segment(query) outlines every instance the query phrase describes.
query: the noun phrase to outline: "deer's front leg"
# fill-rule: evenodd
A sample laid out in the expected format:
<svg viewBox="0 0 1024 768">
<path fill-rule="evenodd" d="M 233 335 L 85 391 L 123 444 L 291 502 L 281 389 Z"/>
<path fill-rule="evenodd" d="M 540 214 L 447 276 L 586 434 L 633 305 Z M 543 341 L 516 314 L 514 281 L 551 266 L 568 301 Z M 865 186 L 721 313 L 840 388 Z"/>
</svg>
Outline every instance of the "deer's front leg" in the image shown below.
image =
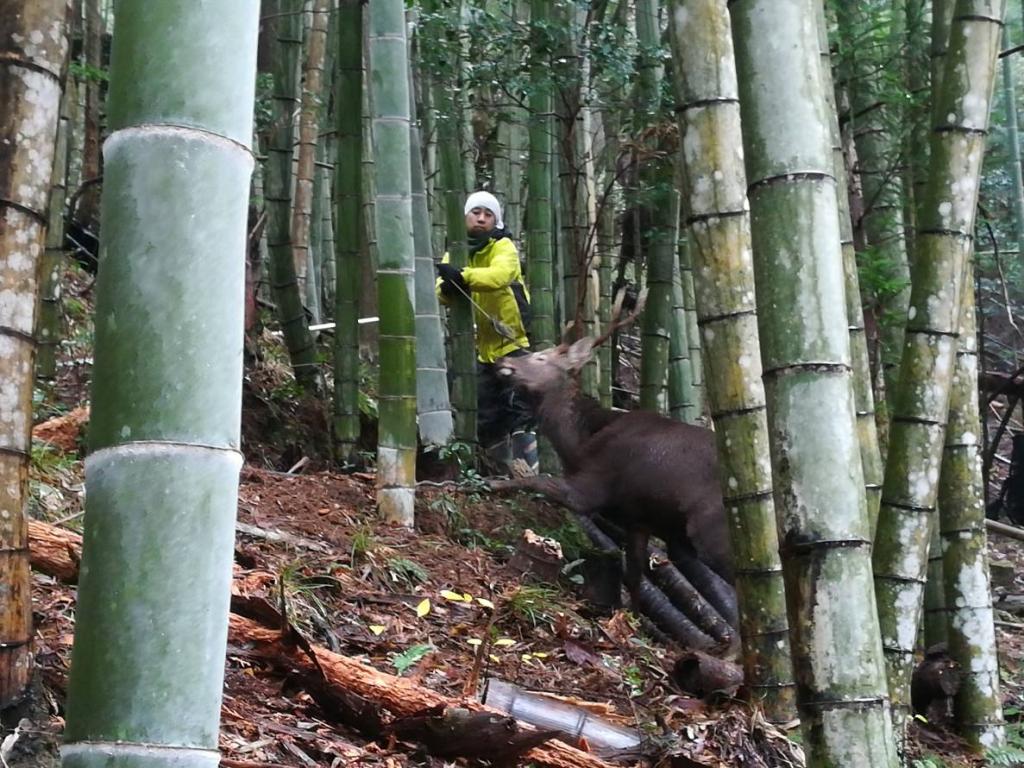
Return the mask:
<svg viewBox="0 0 1024 768">
<path fill-rule="evenodd" d="M 555 502 L 563 505 L 580 514 L 591 514 L 593 510 L 592 505 L 586 497 L 579 492 L 577 485 L 562 477 L 546 476 L 541 475 L 498 480 L 488 480 L 488 488 L 494 492 L 513 490 L 522 490 L 536 492 Z"/>
<path fill-rule="evenodd" d="M 626 548 L 626 559 L 624 579 L 627 588 L 636 602 L 636 596 L 648 566 L 648 550 L 649 532 L 641 529 L 629 529 L 627 533 Z"/>
</svg>

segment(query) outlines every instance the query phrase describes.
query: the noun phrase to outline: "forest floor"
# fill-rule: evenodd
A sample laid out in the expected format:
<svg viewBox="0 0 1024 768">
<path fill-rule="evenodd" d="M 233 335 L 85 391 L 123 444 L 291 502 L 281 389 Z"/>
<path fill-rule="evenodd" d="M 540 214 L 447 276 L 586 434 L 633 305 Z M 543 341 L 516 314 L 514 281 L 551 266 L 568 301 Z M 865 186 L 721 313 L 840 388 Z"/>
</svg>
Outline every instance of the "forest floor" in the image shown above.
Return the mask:
<svg viewBox="0 0 1024 768">
<path fill-rule="evenodd" d="M 286 473 L 304 451 L 300 430 L 283 437 L 282 427 L 304 418 L 288 401 L 273 361 L 264 361 L 247 375 L 242 444 L 248 461 L 241 474 L 233 592 L 239 604 L 262 604 L 278 614 L 309 644 L 358 661 L 456 702 L 477 699 L 487 680 L 505 680 L 529 691 L 540 692 L 646 736 L 652 762 L 676 766 L 802 766 L 798 728 L 778 729 L 736 697 L 703 702 L 684 693 L 673 676 L 673 663 L 682 650 L 664 642 L 626 611 L 595 611 L 582 599 L 572 567 L 551 584 L 533 581 L 508 562 L 525 529 L 560 540 L 566 564 L 576 563 L 584 538 L 561 509 L 530 495 L 495 498 L 483 492 L 471 475 L 456 483 L 421 486 L 417 496 L 416 531 L 386 527 L 375 517 L 373 474 L 318 471 L 315 462 Z M 225 768 L 336 766 L 439 766 L 451 764 L 411 741 L 371 735 L 340 718 L 324 697 L 233 630 L 227 647 L 220 747 Z M 85 476 L 79 448 L 85 412 L 72 410 L 86 401 L 89 358 L 72 344 L 57 383 L 40 396 L 31 474 L 32 516 L 70 532 L 81 531 Z M 13 748 L 0 755 L 9 768 L 57 766 L 74 626 L 75 586 L 49 574 L 33 572 L 33 599 L 38 677 Z M 1020 720 L 1024 693 L 1024 623 L 1024 552 L 1019 542 L 992 537 L 993 560 L 1000 560 L 998 634 L 1010 744 L 1024 749 Z M 982 766 L 951 734 L 917 721 L 911 731 L 912 766 Z"/>
</svg>

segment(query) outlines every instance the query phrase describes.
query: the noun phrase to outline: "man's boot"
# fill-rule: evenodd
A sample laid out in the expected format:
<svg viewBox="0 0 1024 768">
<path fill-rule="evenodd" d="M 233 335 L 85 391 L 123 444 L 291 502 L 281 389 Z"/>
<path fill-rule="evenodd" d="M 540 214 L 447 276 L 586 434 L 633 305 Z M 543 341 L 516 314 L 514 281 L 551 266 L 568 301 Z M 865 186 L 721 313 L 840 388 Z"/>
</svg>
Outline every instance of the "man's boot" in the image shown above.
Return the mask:
<svg viewBox="0 0 1024 768">
<path fill-rule="evenodd" d="M 513 476 L 523 477 L 528 476 L 536 476 L 539 472 L 539 465 L 537 437 L 533 431 L 517 431 L 512 433 L 510 440 L 511 444 L 511 459 L 510 470 Z"/>
<path fill-rule="evenodd" d="M 484 462 L 489 474 L 504 474 L 509 473 L 513 458 L 511 445 L 508 436 L 486 447 L 484 451 Z"/>
</svg>

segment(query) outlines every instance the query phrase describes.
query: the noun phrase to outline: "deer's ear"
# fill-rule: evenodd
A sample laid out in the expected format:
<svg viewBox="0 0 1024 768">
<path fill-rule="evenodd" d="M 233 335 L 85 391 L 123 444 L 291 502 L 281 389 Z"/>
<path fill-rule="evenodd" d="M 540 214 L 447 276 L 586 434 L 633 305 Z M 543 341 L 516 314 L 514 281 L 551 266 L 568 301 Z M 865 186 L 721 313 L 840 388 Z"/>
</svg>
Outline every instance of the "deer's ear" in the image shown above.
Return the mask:
<svg viewBox="0 0 1024 768">
<path fill-rule="evenodd" d="M 589 361 L 593 350 L 593 339 L 589 337 L 583 337 L 572 344 L 568 349 L 566 353 L 566 359 L 568 364 L 568 368 L 572 370 L 579 370 Z"/>
</svg>

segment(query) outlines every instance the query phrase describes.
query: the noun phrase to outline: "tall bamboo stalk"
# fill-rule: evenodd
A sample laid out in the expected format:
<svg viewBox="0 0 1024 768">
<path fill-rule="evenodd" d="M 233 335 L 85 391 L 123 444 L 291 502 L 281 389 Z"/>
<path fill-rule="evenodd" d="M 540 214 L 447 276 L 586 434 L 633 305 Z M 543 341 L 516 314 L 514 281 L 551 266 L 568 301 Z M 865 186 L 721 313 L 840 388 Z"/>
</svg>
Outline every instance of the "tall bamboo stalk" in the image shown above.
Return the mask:
<svg viewBox="0 0 1024 768">
<path fill-rule="evenodd" d="M 377 502 L 384 520 L 411 527 L 414 521 L 414 507 L 417 437 L 416 426 L 416 353 L 415 252 L 411 193 L 410 102 L 404 0 L 377 0 L 369 10 L 369 48 L 373 143 L 376 186 L 375 219 L 378 248 L 377 286 L 380 311 L 379 336 L 380 372 L 378 387 L 379 410 L 377 472 Z"/>
<path fill-rule="evenodd" d="M 59 124 L 57 134 L 48 207 L 48 220 L 45 238 L 45 248 L 41 264 L 40 300 L 35 335 L 37 346 L 36 365 L 36 376 L 43 381 L 55 379 L 57 372 L 57 352 L 61 341 L 62 325 L 61 302 L 64 261 L 64 211 L 65 207 L 68 147 L 68 137 L 70 128 L 69 109 L 69 91 L 65 90 L 61 99 Z"/>
<path fill-rule="evenodd" d="M 795 688 L 789 654 L 789 634 L 774 509 L 764 388 L 762 382 L 745 173 L 741 154 L 735 150 L 742 145 L 737 79 L 729 16 L 724 0 L 673 0 L 670 30 L 676 73 L 676 86 L 690 251 L 699 281 L 696 310 L 707 354 L 708 396 L 720 457 L 723 498 L 728 511 L 736 570 L 744 669 L 748 688 L 772 721 L 788 721 L 794 716 Z"/>
<path fill-rule="evenodd" d="M 896 766 L 875 605 L 871 598 L 871 543 L 855 418 L 834 168 L 817 32 L 817 0 L 736 0 L 730 5 L 735 43 L 751 223 L 758 317 L 775 501 L 789 615 L 797 698 L 809 766 Z"/>
<path fill-rule="evenodd" d="M 1006 118 L 1006 140 L 1008 144 L 1010 160 L 1009 175 L 1012 184 L 1011 193 L 1014 215 L 1014 231 L 1018 253 L 1024 255 L 1024 178 L 1022 172 L 1014 66 L 1014 61 L 1009 55 L 1001 60 L 1002 74 L 1002 90 L 1003 102 Z M 1002 43 L 1004 49 L 1009 48 L 1011 43 L 1008 28 L 1004 28 Z"/>
<path fill-rule="evenodd" d="M 415 261 L 416 371 L 417 409 L 419 436 L 424 445 L 440 446 L 451 442 L 455 433 L 449 397 L 444 337 L 435 287 L 435 272 L 431 240 L 431 225 L 425 187 L 419 128 L 414 120 L 410 120 L 410 159 L 411 197 Z M 414 75 L 415 65 L 411 56 L 412 48 L 410 44 L 409 73 L 409 117 L 415 116 Z M 415 26 L 415 15 L 410 13 L 410 26 Z"/>
<path fill-rule="evenodd" d="M 904 235 L 902 176 L 898 166 L 903 160 L 897 94 L 878 73 L 892 62 L 894 51 L 892 36 L 883 36 L 876 32 L 876 15 L 869 4 L 842 3 L 838 5 L 841 29 L 851 41 L 849 54 L 852 64 L 848 85 L 854 124 L 853 134 L 857 152 L 857 165 L 865 206 L 861 223 L 872 257 L 886 276 L 887 289 L 876 298 L 881 308 L 881 357 L 887 392 L 894 392 L 910 291 L 910 271 Z"/>
<path fill-rule="evenodd" d="M 305 390 L 316 390 L 319 380 L 314 341 L 308 329 L 308 323 L 293 258 L 291 233 L 292 217 L 293 117 L 299 106 L 297 74 L 297 65 L 302 43 L 301 24 L 302 0 L 270 0 L 269 7 L 275 17 L 270 22 L 276 27 L 274 57 L 274 106 L 266 173 L 266 197 L 268 213 L 267 237 L 270 256 L 270 278 L 278 316 L 296 380 Z"/>
<path fill-rule="evenodd" d="M 314 287 L 306 283 L 318 281 L 318 275 L 309 271 L 309 257 L 314 199 L 316 147 L 321 113 L 323 106 L 323 86 L 328 22 L 329 0 L 312 0 L 311 22 L 308 31 L 300 105 L 294 199 L 292 209 L 292 251 L 298 288 L 305 307 L 311 311 L 313 322 L 320 320 L 319 296 Z"/>
<path fill-rule="evenodd" d="M 968 261 L 961 304 L 960 331 L 939 484 L 939 524 L 948 620 L 947 636 L 950 655 L 961 667 L 961 684 L 954 701 L 956 727 L 976 749 L 1002 745 L 1004 736 L 996 639 L 986 549 L 984 481 L 981 471 L 981 428 L 978 409 L 978 368 L 973 269 Z"/>
<path fill-rule="evenodd" d="M 647 303 L 642 317 L 641 334 L 640 408 L 664 413 L 668 407 L 667 395 L 669 348 L 671 333 L 673 276 L 677 269 L 675 225 L 671 218 L 672 198 L 672 166 L 670 158 L 659 152 L 658 131 L 652 130 L 653 136 L 646 141 L 655 152 L 640 167 L 640 205 L 647 210 L 650 227 L 637 242 L 638 247 L 642 243 L 646 268 Z M 639 53 L 637 96 L 639 101 L 635 125 L 639 133 L 656 127 L 660 118 L 662 69 L 658 54 L 660 42 L 658 0 L 642 0 L 637 3 L 635 23 Z"/>
<path fill-rule="evenodd" d="M 457 0 L 444 10 L 447 18 L 437 19 L 427 27 L 423 40 L 444 40 L 447 53 L 457 52 L 454 58 L 442 55 L 446 62 L 435 62 L 432 92 L 434 100 L 440 159 L 439 190 L 443 196 L 449 260 L 455 267 L 464 267 L 468 261 L 465 220 L 463 207 L 466 197 L 465 176 L 460 149 L 461 117 L 454 91 L 460 89 L 461 67 L 459 63 L 462 48 L 457 34 L 461 26 L 462 0 Z M 470 444 L 476 444 L 477 420 L 476 358 L 473 310 L 466 297 L 456 296 L 451 300 L 449 312 L 449 334 L 451 338 L 452 405 L 455 410 L 455 433 L 458 440 Z M 423 7 L 437 14 L 441 7 L 437 0 L 430 0 Z"/>
<path fill-rule="evenodd" d="M 336 121 L 338 150 L 335 171 L 335 256 L 336 262 L 334 366 L 334 391 L 332 417 L 336 459 L 343 463 L 355 462 L 360 429 L 359 418 L 359 297 L 362 281 L 361 202 L 363 183 L 362 175 L 363 35 L 363 4 L 361 0 L 342 0 L 338 8 L 337 43 L 338 69 L 335 84 Z"/>
<path fill-rule="evenodd" d="M 5 708 L 22 696 L 32 676 L 32 609 L 26 512 L 29 499 L 28 471 L 30 462 L 38 277 L 45 239 L 46 208 L 49 197 L 61 100 L 61 78 L 69 45 L 65 27 L 68 11 L 67 0 L 0 0 L 0 104 L 5 105 L 0 115 L 0 582 L 5 586 L 0 601 L 0 708 Z"/>
<path fill-rule="evenodd" d="M 848 176 L 836 106 L 826 17 L 824 5 L 819 3 L 817 9 L 817 27 L 823 87 L 826 99 L 838 206 L 840 238 L 842 253 L 846 307 L 852 367 L 857 430 L 870 526 L 873 537 L 877 521 L 883 475 L 883 465 L 878 439 L 869 355 L 859 281 L 849 198 Z"/>
<path fill-rule="evenodd" d="M 929 547 L 930 524 L 935 511 L 941 455 L 948 413 L 965 262 L 971 252 L 976 203 L 1005 0 L 957 0 L 933 131 L 929 179 L 920 210 L 911 299 L 899 387 L 893 399 L 893 418 L 874 558 L 876 591 L 897 735 L 901 737 L 910 708 L 909 691 Z"/>
<path fill-rule="evenodd" d="M 102 215 L 103 263 L 96 286 L 96 337 L 89 455 L 86 461 L 87 508 L 62 760 L 63 767 L 214 768 L 220 759 L 217 750 L 237 500 L 243 348 L 243 297 L 246 224 L 253 156 L 250 150 L 259 19 L 258 2 L 235 3 L 230 14 L 217 4 L 175 0 L 118 2 L 117 29 L 111 64 L 109 114 L 112 133 L 106 143 Z"/>
</svg>

